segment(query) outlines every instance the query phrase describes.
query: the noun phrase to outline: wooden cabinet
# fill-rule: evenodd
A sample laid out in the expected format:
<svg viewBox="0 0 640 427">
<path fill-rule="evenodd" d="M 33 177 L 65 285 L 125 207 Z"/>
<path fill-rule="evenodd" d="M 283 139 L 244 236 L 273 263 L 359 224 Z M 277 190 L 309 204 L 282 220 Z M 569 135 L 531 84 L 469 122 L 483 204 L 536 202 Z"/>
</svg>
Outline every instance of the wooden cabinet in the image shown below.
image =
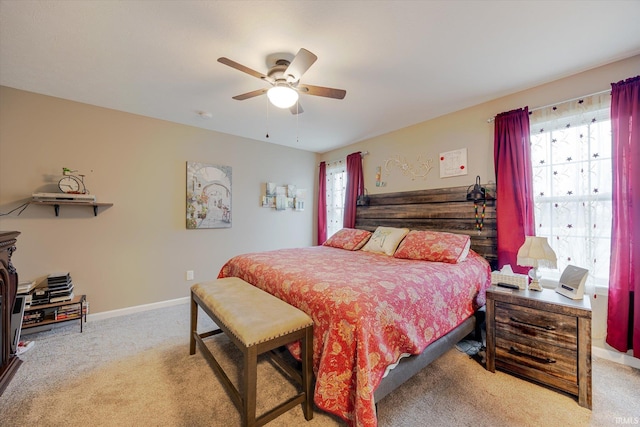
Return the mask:
<svg viewBox="0 0 640 427">
<path fill-rule="evenodd" d="M 545 289 L 541 292 L 525 290 L 519 291 L 505 290 L 493 287 L 487 291 L 487 369 L 492 372 L 497 368 L 560 390 L 576 396 L 580 405 L 591 409 L 592 403 L 591 359 L 591 310 L 588 298 L 581 300 L 572 300 L 561 295 L 552 290 Z"/>
<path fill-rule="evenodd" d="M 0 232 L 0 313 L 1 347 L 0 374 L 0 396 L 5 389 L 21 363 L 20 359 L 11 353 L 11 315 L 16 296 L 18 280 L 18 274 L 11 262 L 12 253 L 16 250 L 15 244 L 20 233 L 16 231 L 9 232 Z"/>
</svg>

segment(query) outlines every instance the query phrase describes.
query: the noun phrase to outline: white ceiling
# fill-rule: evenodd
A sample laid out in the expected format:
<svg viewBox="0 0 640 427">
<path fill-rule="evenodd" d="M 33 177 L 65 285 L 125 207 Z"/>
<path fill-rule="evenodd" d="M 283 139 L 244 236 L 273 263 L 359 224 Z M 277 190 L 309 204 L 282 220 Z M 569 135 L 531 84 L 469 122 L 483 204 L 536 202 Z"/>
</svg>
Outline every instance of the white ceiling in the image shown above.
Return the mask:
<svg viewBox="0 0 640 427">
<path fill-rule="evenodd" d="M 54 1 L 0 0 L 0 81 L 1 85 L 316 152 L 324 152 L 640 53 L 640 1 L 517 1 L 186 1 Z M 264 74 L 267 56 L 276 52 L 296 53 L 302 46 L 319 56 L 317 62 L 303 75 L 302 83 L 346 89 L 345 100 L 301 95 L 304 113 L 297 116 L 272 107 L 267 110 L 266 96 L 240 101 L 232 100 L 232 96 L 266 87 L 263 81 L 216 62 L 222 55 Z M 200 110 L 212 114 L 210 120 L 198 116 Z"/>
</svg>

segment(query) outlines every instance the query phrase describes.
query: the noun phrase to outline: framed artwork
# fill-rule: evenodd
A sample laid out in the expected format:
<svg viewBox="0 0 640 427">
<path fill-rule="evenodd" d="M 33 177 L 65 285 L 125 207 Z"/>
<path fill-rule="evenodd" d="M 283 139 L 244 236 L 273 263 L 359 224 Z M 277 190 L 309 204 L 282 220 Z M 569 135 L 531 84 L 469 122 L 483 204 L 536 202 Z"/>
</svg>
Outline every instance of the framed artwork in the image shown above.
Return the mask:
<svg viewBox="0 0 640 427">
<path fill-rule="evenodd" d="M 305 200 L 307 190 L 299 188 L 295 184 L 281 185 L 271 182 L 265 182 L 264 192 L 260 199 L 260 205 L 265 208 L 272 208 L 278 211 L 284 211 L 288 210 L 299 211 L 304 211 L 304 198 Z"/>
<path fill-rule="evenodd" d="M 281 196 L 286 197 L 287 195 L 287 186 L 276 186 L 275 189 L 275 196 Z"/>
<path fill-rule="evenodd" d="M 287 187 L 285 186 L 276 186 L 275 191 L 275 198 L 276 210 L 279 211 L 286 210 L 287 206 Z"/>
<path fill-rule="evenodd" d="M 276 209 L 277 211 L 281 211 L 286 210 L 288 203 L 288 198 L 284 195 L 276 195 L 275 199 L 276 205 Z"/>
<path fill-rule="evenodd" d="M 232 167 L 217 165 L 187 161 L 186 194 L 186 229 L 230 228 L 232 223 L 231 217 L 232 173 Z"/>
<path fill-rule="evenodd" d="M 275 204 L 276 198 L 275 196 L 262 196 L 262 207 L 269 208 L 275 208 L 276 206 L 276 202 Z"/>
<path fill-rule="evenodd" d="M 276 193 L 276 183 L 271 182 L 267 182 L 265 191 L 267 197 L 275 197 Z"/>
<path fill-rule="evenodd" d="M 458 176 L 463 175 L 467 175 L 467 148 L 441 153 L 439 158 L 440 168 L 440 178 Z"/>
<path fill-rule="evenodd" d="M 297 189 L 295 194 L 295 198 L 294 202 L 296 211 L 303 211 L 304 209 L 304 201 L 306 197 L 306 189 Z"/>
</svg>

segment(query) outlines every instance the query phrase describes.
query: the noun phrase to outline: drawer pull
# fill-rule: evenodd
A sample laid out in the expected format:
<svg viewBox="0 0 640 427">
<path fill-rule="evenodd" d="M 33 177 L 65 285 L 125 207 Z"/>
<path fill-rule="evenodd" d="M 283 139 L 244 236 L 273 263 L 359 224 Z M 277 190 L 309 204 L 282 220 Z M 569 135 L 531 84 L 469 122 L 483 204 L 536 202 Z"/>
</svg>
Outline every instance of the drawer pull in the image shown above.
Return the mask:
<svg viewBox="0 0 640 427">
<path fill-rule="evenodd" d="M 518 319 L 517 318 L 512 316 L 510 319 L 513 322 L 533 327 L 550 331 L 556 330 L 556 327 L 553 325 L 540 325 L 523 321 Z"/>
<path fill-rule="evenodd" d="M 522 352 L 515 348 L 515 347 L 511 346 L 508 353 L 520 356 L 529 358 L 539 363 L 548 364 L 556 363 L 556 360 L 552 358 L 544 358 L 535 356 L 525 353 Z"/>
</svg>

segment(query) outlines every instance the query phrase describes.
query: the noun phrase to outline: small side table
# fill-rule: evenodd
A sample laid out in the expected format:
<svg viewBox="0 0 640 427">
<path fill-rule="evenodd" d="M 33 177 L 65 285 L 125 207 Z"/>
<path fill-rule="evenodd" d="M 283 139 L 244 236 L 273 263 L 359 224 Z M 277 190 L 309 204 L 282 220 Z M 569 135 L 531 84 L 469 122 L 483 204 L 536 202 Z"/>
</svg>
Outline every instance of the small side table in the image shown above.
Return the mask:
<svg viewBox="0 0 640 427">
<path fill-rule="evenodd" d="M 55 323 L 80 320 L 80 332 L 83 333 L 83 320 L 85 324 L 87 320 L 87 315 L 83 308 L 86 301 L 86 295 L 82 294 L 74 297 L 73 300 L 33 306 L 24 309 L 25 317 L 23 321 L 22 329 L 27 329 L 35 327 L 39 327 Z M 58 314 L 58 309 L 64 307 L 75 307 L 72 314 Z M 38 320 L 30 320 L 30 316 L 34 316 Z"/>
<path fill-rule="evenodd" d="M 496 368 L 566 392 L 577 397 L 579 405 L 591 409 L 592 403 L 591 332 L 591 309 L 589 299 L 572 300 L 546 288 L 542 291 L 516 290 L 505 289 L 492 286 L 487 292 L 487 356 L 486 369 L 494 373 Z"/>
</svg>

